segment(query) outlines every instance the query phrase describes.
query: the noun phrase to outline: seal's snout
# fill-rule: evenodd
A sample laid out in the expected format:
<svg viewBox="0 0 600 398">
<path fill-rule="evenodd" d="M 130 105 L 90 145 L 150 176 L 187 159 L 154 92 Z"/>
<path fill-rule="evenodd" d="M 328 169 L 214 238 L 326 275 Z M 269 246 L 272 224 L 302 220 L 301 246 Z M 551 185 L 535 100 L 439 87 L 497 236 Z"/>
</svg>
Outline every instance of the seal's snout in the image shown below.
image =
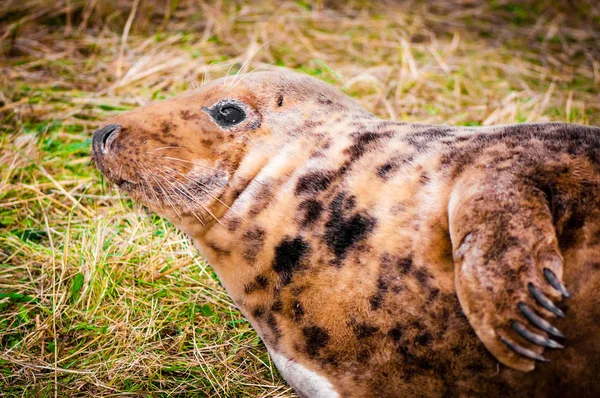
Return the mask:
<svg viewBox="0 0 600 398">
<path fill-rule="evenodd" d="M 109 150 L 111 142 L 113 141 L 115 137 L 117 132 L 121 129 L 121 126 L 117 124 L 109 124 L 95 131 L 92 142 L 94 151 L 97 156 L 101 156 L 106 154 Z"/>
</svg>

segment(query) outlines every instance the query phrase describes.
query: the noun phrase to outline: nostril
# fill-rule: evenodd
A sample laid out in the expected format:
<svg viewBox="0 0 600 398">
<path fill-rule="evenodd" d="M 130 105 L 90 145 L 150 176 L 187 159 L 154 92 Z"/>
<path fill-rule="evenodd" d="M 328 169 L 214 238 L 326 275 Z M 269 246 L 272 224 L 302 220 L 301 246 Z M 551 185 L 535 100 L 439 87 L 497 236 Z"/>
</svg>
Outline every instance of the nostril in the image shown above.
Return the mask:
<svg viewBox="0 0 600 398">
<path fill-rule="evenodd" d="M 114 129 L 112 129 L 108 131 L 102 136 L 102 145 L 105 146 L 108 139 L 112 134 L 114 131 Z"/>
<path fill-rule="evenodd" d="M 93 139 L 94 150 L 99 152 L 104 153 L 108 150 L 109 141 L 120 128 L 121 126 L 117 124 L 110 124 L 99 129 L 95 131 Z"/>
<path fill-rule="evenodd" d="M 107 142 L 112 135 L 118 130 L 120 126 L 115 124 L 111 124 L 104 127 L 101 131 L 102 137 L 101 137 L 103 149 L 105 149 Z"/>
</svg>

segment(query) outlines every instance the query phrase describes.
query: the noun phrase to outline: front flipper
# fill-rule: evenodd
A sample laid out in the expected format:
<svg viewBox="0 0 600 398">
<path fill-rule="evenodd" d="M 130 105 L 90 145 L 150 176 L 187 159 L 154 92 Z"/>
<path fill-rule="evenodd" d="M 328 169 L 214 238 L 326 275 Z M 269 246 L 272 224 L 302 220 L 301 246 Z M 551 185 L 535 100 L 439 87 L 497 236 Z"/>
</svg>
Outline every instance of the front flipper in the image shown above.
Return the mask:
<svg viewBox="0 0 600 398">
<path fill-rule="evenodd" d="M 488 350 L 503 364 L 522 371 L 534 370 L 535 361 L 547 361 L 543 355 L 544 349 L 560 349 L 563 345 L 557 341 L 564 337 L 550 322 L 553 318 L 566 316 L 554 303 L 570 296 L 562 281 L 563 261 L 558 247 L 555 229 L 545 196 L 541 191 L 512 175 L 499 173 L 489 174 L 480 169 L 472 169 L 462 175 L 453 189 L 449 205 L 449 223 L 455 268 L 455 282 L 459 301 L 471 325 Z"/>
</svg>

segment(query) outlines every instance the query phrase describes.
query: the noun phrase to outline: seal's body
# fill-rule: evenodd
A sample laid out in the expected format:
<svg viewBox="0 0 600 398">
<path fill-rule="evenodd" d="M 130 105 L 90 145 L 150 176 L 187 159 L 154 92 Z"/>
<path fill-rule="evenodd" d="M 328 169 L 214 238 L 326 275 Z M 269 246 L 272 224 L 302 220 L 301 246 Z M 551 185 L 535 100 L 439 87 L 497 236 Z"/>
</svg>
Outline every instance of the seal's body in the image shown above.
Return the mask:
<svg viewBox="0 0 600 398">
<path fill-rule="evenodd" d="M 600 396 L 600 129 L 564 124 L 531 124 L 478 128 L 421 125 L 381 121 L 335 89 L 315 79 L 287 72 L 266 72 L 240 76 L 236 82 L 220 80 L 188 94 L 120 115 L 95 133 L 93 145 L 95 162 L 108 179 L 186 232 L 214 268 L 227 291 L 261 336 L 280 372 L 301 397 L 470 396 L 489 394 L 496 396 Z"/>
</svg>

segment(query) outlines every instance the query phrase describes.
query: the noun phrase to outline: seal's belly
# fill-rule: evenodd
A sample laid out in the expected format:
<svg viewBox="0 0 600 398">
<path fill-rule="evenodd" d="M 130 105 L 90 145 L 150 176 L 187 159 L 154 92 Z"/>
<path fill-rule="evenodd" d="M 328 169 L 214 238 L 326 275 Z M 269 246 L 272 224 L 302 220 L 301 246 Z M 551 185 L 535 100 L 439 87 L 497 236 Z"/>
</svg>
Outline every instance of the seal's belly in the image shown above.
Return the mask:
<svg viewBox="0 0 600 398">
<path fill-rule="evenodd" d="M 274 350 L 269 349 L 269 353 L 279 372 L 300 397 L 321 398 L 337 398 L 339 395 L 329 380 L 325 377 L 307 368 L 295 361 L 289 359 Z"/>
<path fill-rule="evenodd" d="M 317 374 L 327 378 L 339 389 L 341 379 L 347 378 L 343 385 L 355 387 L 348 391 L 339 391 L 346 396 L 396 396 L 416 393 L 415 386 L 426 383 L 434 396 L 444 390 L 445 378 L 452 379 L 459 372 L 467 373 L 470 366 L 480 365 L 482 356 L 486 356 L 485 348 L 481 345 L 461 311 L 452 283 L 452 276 L 429 263 L 427 267 L 408 256 L 395 255 L 364 246 L 362 255 L 351 255 L 340 265 L 331 264 L 326 257 L 314 259 L 318 267 L 297 271 L 294 276 L 294 283 L 280 288 L 273 303 L 266 312 L 258 311 L 248 315 L 268 347 L 279 351 Z M 484 365 L 492 372 L 496 366 L 492 358 Z M 378 386 L 387 387 L 379 392 L 372 390 Z M 413 384 L 415 378 L 421 381 Z"/>
</svg>

